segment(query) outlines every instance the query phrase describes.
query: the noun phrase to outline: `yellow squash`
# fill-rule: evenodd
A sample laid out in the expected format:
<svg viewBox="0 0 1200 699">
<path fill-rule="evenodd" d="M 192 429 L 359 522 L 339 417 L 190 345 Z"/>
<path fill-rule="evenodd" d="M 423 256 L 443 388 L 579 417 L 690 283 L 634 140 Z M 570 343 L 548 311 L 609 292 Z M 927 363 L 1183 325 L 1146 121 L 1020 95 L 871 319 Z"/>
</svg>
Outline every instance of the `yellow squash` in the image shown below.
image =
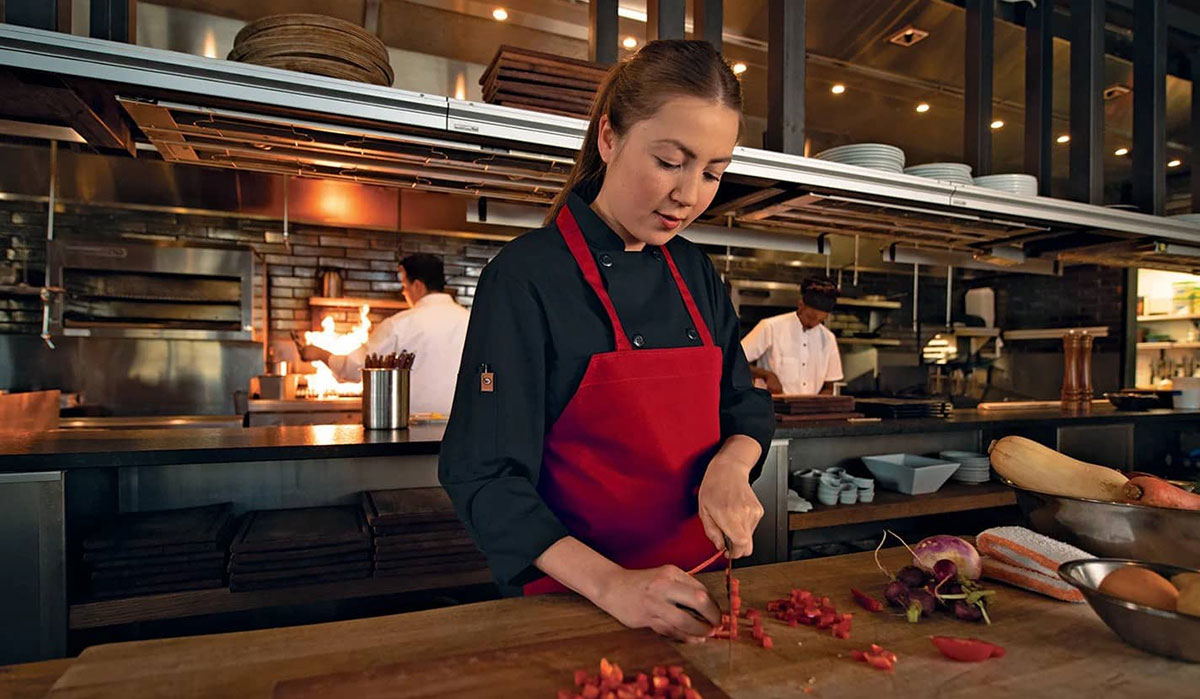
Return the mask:
<svg viewBox="0 0 1200 699">
<path fill-rule="evenodd" d="M 1002 476 L 1024 489 L 1050 494 L 1109 501 L 1120 501 L 1122 490 L 1129 478 L 1117 470 L 1080 461 L 1028 439 L 1017 436 L 1008 436 L 993 442 L 989 451 L 993 468 Z"/>
</svg>

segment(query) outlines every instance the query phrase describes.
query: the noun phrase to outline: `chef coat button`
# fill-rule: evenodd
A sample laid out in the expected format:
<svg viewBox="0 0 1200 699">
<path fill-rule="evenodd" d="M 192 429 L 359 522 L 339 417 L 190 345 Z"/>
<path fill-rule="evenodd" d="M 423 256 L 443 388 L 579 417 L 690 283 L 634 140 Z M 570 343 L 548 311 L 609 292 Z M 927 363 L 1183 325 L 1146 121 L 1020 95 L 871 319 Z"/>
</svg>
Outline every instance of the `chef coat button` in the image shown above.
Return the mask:
<svg viewBox="0 0 1200 699">
<path fill-rule="evenodd" d="M 640 348 L 645 345 L 645 341 L 644 337 L 640 334 L 635 334 L 632 338 L 632 343 L 635 347 Z"/>
<path fill-rule="evenodd" d="M 607 253 L 602 253 L 599 257 L 600 264 L 605 267 L 608 268 L 612 267 L 613 263 L 613 259 L 611 255 Z"/>
<path fill-rule="evenodd" d="M 658 248 L 654 248 L 651 252 L 651 256 L 657 261 L 662 259 L 662 254 Z"/>
<path fill-rule="evenodd" d="M 692 328 L 687 328 L 686 334 L 689 340 L 694 341 L 698 340 L 699 336 L 696 330 Z"/>
</svg>

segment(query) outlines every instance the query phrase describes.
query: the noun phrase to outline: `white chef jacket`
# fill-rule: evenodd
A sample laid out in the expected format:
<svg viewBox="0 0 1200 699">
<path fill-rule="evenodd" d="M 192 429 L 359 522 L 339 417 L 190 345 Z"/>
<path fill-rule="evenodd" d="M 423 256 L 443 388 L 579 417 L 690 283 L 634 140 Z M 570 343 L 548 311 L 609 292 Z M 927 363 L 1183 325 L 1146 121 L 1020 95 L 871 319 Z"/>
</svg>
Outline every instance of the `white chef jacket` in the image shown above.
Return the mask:
<svg viewBox="0 0 1200 699">
<path fill-rule="evenodd" d="M 835 335 L 822 324 L 806 330 L 794 311 L 764 319 L 741 341 L 748 361 L 752 363 L 762 359 L 760 366 L 776 374 L 786 395 L 818 395 L 825 382 L 840 381 L 844 377 Z"/>
<path fill-rule="evenodd" d="M 415 354 L 410 380 L 410 412 L 450 414 L 468 323 L 469 311 L 445 293 L 429 293 L 418 301 L 413 307 L 389 317 L 373 328 L 367 342 L 349 355 L 329 358 L 330 369 L 343 381 L 361 381 L 361 370 L 368 354 L 386 354 L 407 351 Z"/>
</svg>

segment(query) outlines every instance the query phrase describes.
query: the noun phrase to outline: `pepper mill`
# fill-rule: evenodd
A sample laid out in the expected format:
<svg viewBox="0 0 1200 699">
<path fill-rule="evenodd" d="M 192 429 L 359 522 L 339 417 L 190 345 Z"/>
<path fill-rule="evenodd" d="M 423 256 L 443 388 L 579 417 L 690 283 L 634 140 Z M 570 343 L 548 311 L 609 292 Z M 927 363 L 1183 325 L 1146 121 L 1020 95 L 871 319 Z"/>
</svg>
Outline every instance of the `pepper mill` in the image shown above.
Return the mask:
<svg viewBox="0 0 1200 699">
<path fill-rule="evenodd" d="M 1064 372 L 1061 399 L 1062 410 L 1073 412 L 1085 412 L 1090 411 L 1093 392 L 1091 378 L 1091 351 L 1095 337 L 1085 332 L 1077 332 L 1072 330 L 1063 336 L 1064 352 Z"/>
</svg>

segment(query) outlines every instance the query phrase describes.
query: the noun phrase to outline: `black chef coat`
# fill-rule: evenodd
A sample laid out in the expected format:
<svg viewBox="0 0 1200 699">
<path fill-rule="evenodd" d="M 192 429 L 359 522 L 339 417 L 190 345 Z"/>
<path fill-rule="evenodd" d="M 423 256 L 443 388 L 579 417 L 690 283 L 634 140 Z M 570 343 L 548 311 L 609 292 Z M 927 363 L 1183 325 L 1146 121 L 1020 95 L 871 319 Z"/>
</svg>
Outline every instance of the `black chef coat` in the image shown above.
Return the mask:
<svg viewBox="0 0 1200 699">
<path fill-rule="evenodd" d="M 487 557 L 498 584 L 508 593 L 541 575 L 532 563 L 546 548 L 569 533 L 537 493 L 545 435 L 564 410 L 579 385 L 592 355 L 615 350 L 613 331 L 605 309 L 584 278 L 555 224 L 525 234 L 506 245 L 483 271 L 476 290 L 451 415 L 441 450 L 438 476 L 473 538 Z M 582 189 L 572 193 L 567 203 L 585 238 L 634 350 L 694 346 L 702 344 L 659 247 L 647 246 L 642 251 L 626 252 L 624 242 L 589 206 Z M 707 256 L 695 245 L 678 235 L 666 244 L 714 339 L 723 352 L 720 417 L 721 436 L 748 435 L 760 443 L 763 454 L 750 479 L 757 477 L 774 431 L 772 400 L 766 391 L 755 388 L 739 339 L 739 323 L 724 286 Z M 494 375 L 493 391 L 482 390 L 481 380 L 484 372 Z"/>
</svg>

